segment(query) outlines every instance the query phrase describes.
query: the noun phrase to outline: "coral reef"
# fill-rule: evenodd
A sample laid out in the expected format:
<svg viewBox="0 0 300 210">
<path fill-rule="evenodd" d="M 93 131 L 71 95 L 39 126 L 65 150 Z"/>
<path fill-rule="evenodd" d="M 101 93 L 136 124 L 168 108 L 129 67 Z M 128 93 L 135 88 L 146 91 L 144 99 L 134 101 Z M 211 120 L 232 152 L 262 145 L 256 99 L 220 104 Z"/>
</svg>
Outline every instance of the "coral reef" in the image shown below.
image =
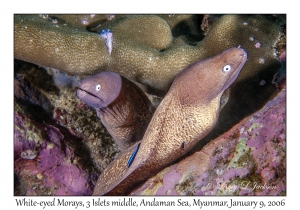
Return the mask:
<svg viewBox="0 0 300 210">
<path fill-rule="evenodd" d="M 225 15 L 220 17 L 212 26 L 203 40 L 193 45 L 185 42 L 187 36 L 181 36 L 173 38 L 172 33 L 180 23 L 189 28 L 195 28 L 195 16 L 181 16 L 175 15 L 164 19 L 154 15 L 128 15 L 119 17 L 99 23 L 94 32 L 90 25 L 98 23 L 96 22 L 90 23 L 89 27 L 83 27 L 82 20 L 87 16 L 78 16 L 77 24 L 69 24 L 71 17 L 66 21 L 53 22 L 36 15 L 15 15 L 15 58 L 25 60 L 39 65 L 58 69 L 70 74 L 94 74 L 100 71 L 108 70 L 116 72 L 128 78 L 165 93 L 178 72 L 198 60 L 215 55 L 228 48 L 240 45 L 249 53 L 248 63 L 238 79 L 239 82 L 265 71 L 270 67 L 281 65 L 275 58 L 274 46 L 279 37 L 280 27 L 262 16 L 232 15 Z M 111 56 L 107 52 L 105 40 L 99 36 L 99 32 L 108 28 L 113 32 L 113 48 Z M 194 42 L 201 38 L 199 30 L 185 31 L 195 36 Z M 260 48 L 254 47 L 257 42 L 262 43 Z M 183 18 L 185 22 L 181 23 Z"/>
<path fill-rule="evenodd" d="M 142 186 L 134 191 L 131 195 L 286 195 L 286 112 L 286 91 L 284 88 L 273 100 L 269 102 L 260 110 L 251 116 L 246 118 L 223 135 L 212 141 L 200 151 L 165 169 L 150 179 Z"/>
<path fill-rule="evenodd" d="M 272 83 L 274 75 L 282 66 L 281 61 L 277 58 L 285 48 L 285 15 L 203 15 L 141 15 L 24 15 L 15 15 L 15 58 L 28 61 L 40 65 L 54 68 L 70 74 L 87 76 L 102 71 L 109 71 L 116 72 L 128 78 L 145 86 L 144 90 L 153 95 L 164 96 L 177 73 L 189 65 L 199 60 L 215 55 L 228 48 L 235 47 L 241 45 L 248 54 L 248 61 L 236 81 L 229 90 L 225 92 L 228 102 L 222 111 L 220 119 L 213 133 L 202 142 L 207 142 L 211 139 L 223 133 L 246 116 L 253 113 L 259 109 L 269 100 L 273 98 L 276 88 Z M 111 30 L 113 35 L 111 56 L 107 51 L 106 40 L 100 37 L 101 30 Z M 200 29 L 201 19 L 206 28 L 203 36 Z M 263 80 L 265 85 L 260 85 Z M 258 42 L 260 47 L 256 48 Z M 195 148 L 199 149 L 201 145 Z"/>
<path fill-rule="evenodd" d="M 53 83 L 52 77 L 44 70 L 42 70 L 31 64 L 17 61 L 15 64 L 15 79 L 14 83 L 15 109 L 15 122 L 14 129 L 15 151 L 14 155 L 15 159 L 15 195 L 44 195 L 65 194 L 54 189 L 55 186 L 71 195 L 88 195 L 92 192 L 97 176 L 113 159 L 118 152 L 116 146 L 111 138 L 99 121 L 97 116 L 93 117 L 94 111 L 81 103 L 76 96 L 76 91 L 71 88 L 66 88 L 59 91 Z M 46 164 L 50 159 L 56 167 L 44 166 L 47 168 L 42 170 L 41 159 Z M 81 189 L 76 188 L 76 183 L 71 184 L 70 181 L 79 178 L 81 181 Z M 74 174 L 65 178 L 61 177 L 60 173 L 64 173 L 63 170 L 67 170 Z M 54 130 L 59 138 L 54 138 L 44 130 Z M 52 150 L 47 151 L 47 145 L 53 146 Z M 40 181 L 36 176 L 44 178 Z M 46 187 L 39 188 L 44 183 Z M 55 171 L 58 165 L 62 165 L 58 169 Z M 51 181 L 49 177 L 55 177 Z"/>
<path fill-rule="evenodd" d="M 92 157 L 93 163 L 100 173 L 118 153 L 118 149 L 112 138 L 101 123 L 96 115 L 94 110 L 81 102 L 76 96 L 76 91 L 73 87 L 68 86 L 59 90 L 51 77 L 45 70 L 38 68 L 34 65 L 18 61 L 15 64 L 15 103 L 21 106 L 22 112 L 39 122 L 44 123 L 57 124 L 67 129 L 69 133 L 81 139 L 84 145 L 88 147 L 89 151 L 87 155 Z M 48 100 L 51 105 L 51 109 L 46 110 L 42 108 L 43 104 L 35 102 L 35 106 L 30 100 L 26 100 L 32 95 L 33 99 L 34 94 L 45 95 L 36 97 L 39 98 L 43 97 Z M 27 92 L 25 90 L 31 90 L 28 94 L 27 98 L 22 97 L 19 93 Z M 30 84 L 31 87 L 25 86 Z M 17 76 L 21 74 L 23 76 Z"/>
<path fill-rule="evenodd" d="M 242 119 L 258 110 L 276 95 L 277 90 L 285 87 L 285 69 L 280 69 L 286 58 L 285 15 L 143 15 L 15 15 L 14 19 L 15 91 L 15 110 L 23 115 L 45 127 L 54 125 L 65 137 L 70 135 L 76 137 L 74 144 L 69 145 L 72 149 L 79 147 L 86 148 L 86 154 L 76 154 L 91 164 L 85 171 L 95 171 L 97 177 L 119 152 L 118 148 L 96 115 L 95 111 L 76 98 L 75 87 L 79 79 L 103 71 L 111 71 L 116 72 L 135 82 L 143 89 L 157 106 L 166 92 L 177 73 L 192 63 L 202 59 L 216 54 L 228 48 L 240 45 L 248 52 L 248 61 L 236 81 L 222 98 L 222 108 L 219 120 L 214 130 L 194 148 L 193 152 L 198 151 L 208 142 L 227 131 Z M 40 149 L 34 150 L 28 144 L 15 158 L 24 157 L 23 161 L 35 161 L 39 156 Z M 31 176 L 21 177 L 19 172 L 14 175 L 18 188 L 23 190 L 16 190 L 16 195 L 24 194 L 26 187 L 30 185 Z M 112 33 L 112 48 L 111 55 L 107 52 L 106 40 L 100 37 L 100 32 L 108 28 Z M 43 129 L 36 129 L 29 135 L 36 136 L 42 135 L 44 140 L 48 138 Z M 40 194 L 55 194 L 51 187 L 35 193 Z M 43 67 L 50 67 L 47 74 Z"/>
</svg>

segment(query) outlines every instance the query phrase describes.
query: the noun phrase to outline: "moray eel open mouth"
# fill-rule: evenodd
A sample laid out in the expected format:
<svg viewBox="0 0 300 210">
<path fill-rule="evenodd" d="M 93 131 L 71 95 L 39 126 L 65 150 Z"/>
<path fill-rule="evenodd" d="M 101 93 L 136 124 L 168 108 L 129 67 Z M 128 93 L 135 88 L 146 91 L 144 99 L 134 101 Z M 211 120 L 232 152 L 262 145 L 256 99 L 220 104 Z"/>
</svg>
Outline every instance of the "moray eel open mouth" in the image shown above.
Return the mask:
<svg viewBox="0 0 300 210">
<path fill-rule="evenodd" d="M 105 104 L 103 105 L 108 106 L 108 104 L 107 104 L 100 98 L 94 94 L 90 92 L 79 87 L 77 87 L 77 96 L 82 98 L 87 97 L 91 97 L 97 100 L 100 100 L 102 104 Z M 100 106 L 98 107 L 96 108 L 104 108 Z"/>
</svg>

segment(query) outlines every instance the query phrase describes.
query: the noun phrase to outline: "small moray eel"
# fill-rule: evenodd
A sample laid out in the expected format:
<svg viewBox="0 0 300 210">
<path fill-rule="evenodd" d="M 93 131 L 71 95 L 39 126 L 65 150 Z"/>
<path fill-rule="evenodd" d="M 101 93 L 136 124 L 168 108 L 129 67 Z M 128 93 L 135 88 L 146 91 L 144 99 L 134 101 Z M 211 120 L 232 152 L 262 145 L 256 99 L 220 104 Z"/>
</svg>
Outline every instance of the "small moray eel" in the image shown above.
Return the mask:
<svg viewBox="0 0 300 210">
<path fill-rule="evenodd" d="M 158 107 L 153 116 L 141 141 L 132 146 L 128 150 L 117 157 L 103 172 L 100 176 L 95 187 L 93 195 L 127 195 L 135 186 L 151 177 L 183 155 L 187 153 L 196 143 L 207 135 L 213 128 L 218 120 L 220 107 L 220 99 L 223 92 L 227 88 L 234 82 L 247 59 L 247 53 L 241 48 L 230 48 L 215 56 L 204 60 L 199 61 L 191 65 L 178 74 L 166 96 Z M 128 167 L 128 162 L 134 155 L 134 159 L 130 163 L 130 167 Z M 135 152 L 138 144 L 140 144 L 137 152 Z"/>
<path fill-rule="evenodd" d="M 98 116 L 111 135 L 115 140 L 121 152 L 127 151 L 135 142 L 141 140 L 154 112 L 154 107 L 143 91 L 136 85 L 132 82 L 116 73 L 110 72 L 100 72 L 102 73 L 86 78 L 81 81 L 77 90 L 77 97 L 96 110 Z"/>
</svg>

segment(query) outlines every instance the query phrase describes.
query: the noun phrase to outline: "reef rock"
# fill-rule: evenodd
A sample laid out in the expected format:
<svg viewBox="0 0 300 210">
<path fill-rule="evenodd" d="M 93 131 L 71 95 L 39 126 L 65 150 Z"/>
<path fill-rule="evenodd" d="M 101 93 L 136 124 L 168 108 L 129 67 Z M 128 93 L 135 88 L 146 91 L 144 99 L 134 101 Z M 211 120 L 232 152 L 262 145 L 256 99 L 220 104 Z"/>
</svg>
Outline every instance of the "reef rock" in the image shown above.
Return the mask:
<svg viewBox="0 0 300 210">
<path fill-rule="evenodd" d="M 70 136 L 66 136 L 59 128 L 49 125 L 46 126 L 32 120 L 25 115 L 17 111 L 16 110 L 14 122 L 15 123 L 14 136 L 14 155 L 15 161 L 14 165 L 15 171 L 15 195 L 90 195 L 93 188 L 93 176 L 96 176 L 95 171 L 94 174 L 88 169 L 82 165 L 82 160 L 75 154 L 74 149 L 65 141 L 71 141 Z"/>
<path fill-rule="evenodd" d="M 14 125 L 14 155 L 15 161 L 14 165 L 15 171 L 15 195 L 87 195 L 91 194 L 93 187 L 93 176 L 97 176 L 95 172 L 94 173 L 86 167 L 82 165 L 82 161 L 80 157 L 75 154 L 74 148 L 70 146 L 67 142 L 73 140 L 58 128 L 51 125 L 46 125 L 36 122 L 20 112 L 16 111 L 15 114 Z"/>
<path fill-rule="evenodd" d="M 286 195 L 286 91 L 284 88 L 273 100 L 269 102 L 259 111 L 243 120 L 221 136 L 212 141 L 201 150 L 173 165 L 165 169 L 150 179 L 140 187 L 132 192 L 131 195 Z"/>
<path fill-rule="evenodd" d="M 37 67 L 36 65 L 17 60 L 15 62 L 15 74 L 14 89 L 15 103 L 21 106 L 19 110 L 31 119 L 46 125 L 53 125 L 59 129 L 64 128 L 68 134 L 77 138 L 77 141 L 73 141 L 80 147 L 86 147 L 88 151 L 81 154 L 81 155 L 91 159 L 90 161 L 97 169 L 99 173 L 112 161 L 119 150 L 118 149 L 112 138 L 101 123 L 94 110 L 90 108 L 79 100 L 76 96 L 76 89 L 69 84 L 63 88 L 60 81 L 59 85 L 56 80 L 65 81 L 67 80 L 75 83 L 77 78 L 73 78 L 65 74 L 51 71 L 45 71 L 45 69 Z"/>
<path fill-rule="evenodd" d="M 14 162 L 15 184 L 15 195 L 91 195 L 94 186 L 93 183 L 97 177 L 98 172 L 90 159 L 89 151 L 79 138 L 72 134 L 65 128 L 51 120 L 48 114 L 53 108 L 48 98 L 26 80 L 26 75 L 16 74 L 14 84 L 15 107 L 14 118 Z"/>
</svg>

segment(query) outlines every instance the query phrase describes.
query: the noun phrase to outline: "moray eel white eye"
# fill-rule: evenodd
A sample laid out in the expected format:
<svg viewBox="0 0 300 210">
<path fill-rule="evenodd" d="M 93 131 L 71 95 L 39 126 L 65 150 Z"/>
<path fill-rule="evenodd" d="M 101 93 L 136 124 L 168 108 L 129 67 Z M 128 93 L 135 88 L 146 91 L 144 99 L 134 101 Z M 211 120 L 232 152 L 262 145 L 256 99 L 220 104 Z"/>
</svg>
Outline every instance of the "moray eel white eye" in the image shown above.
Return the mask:
<svg viewBox="0 0 300 210">
<path fill-rule="evenodd" d="M 225 72 L 229 72 L 232 68 L 231 65 L 225 65 L 223 68 L 224 73 Z"/>
<path fill-rule="evenodd" d="M 97 84 L 95 87 L 95 89 L 97 92 L 100 91 L 101 87 L 100 84 Z"/>
</svg>

